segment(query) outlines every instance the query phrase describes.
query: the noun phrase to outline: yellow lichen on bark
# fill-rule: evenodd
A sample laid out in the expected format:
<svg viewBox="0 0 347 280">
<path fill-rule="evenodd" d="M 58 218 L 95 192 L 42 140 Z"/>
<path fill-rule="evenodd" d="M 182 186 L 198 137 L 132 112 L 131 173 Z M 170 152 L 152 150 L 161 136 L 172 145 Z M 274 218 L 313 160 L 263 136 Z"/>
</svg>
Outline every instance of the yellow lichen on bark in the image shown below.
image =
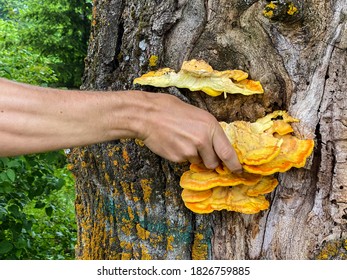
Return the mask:
<svg viewBox="0 0 347 280">
<path fill-rule="evenodd" d="M 104 229 L 106 226 L 106 224 L 110 224 L 110 217 L 104 214 L 104 209 L 102 203 L 99 203 L 96 207 L 95 212 L 93 216 L 93 220 L 90 220 L 92 216 L 88 208 L 84 208 L 81 204 L 76 204 L 76 214 L 81 217 L 88 217 L 80 221 L 80 226 L 81 230 L 79 238 L 79 243 L 83 243 L 76 246 L 84 247 L 82 255 L 77 257 L 84 260 L 95 259 L 103 259 L 106 243 L 106 239 L 108 238 L 107 233 Z M 96 192 L 95 196 L 100 196 L 100 193 Z"/>
<path fill-rule="evenodd" d="M 152 260 L 152 257 L 150 253 L 149 254 L 149 249 L 143 244 L 140 245 L 141 249 L 141 260 Z"/>
<path fill-rule="evenodd" d="M 133 244 L 131 242 L 123 241 L 121 243 L 120 241 L 120 246 L 123 250 L 123 252 L 121 254 L 120 259 L 123 260 L 130 260 L 132 256 L 132 254 L 128 252 L 132 252 Z"/>
<path fill-rule="evenodd" d="M 122 220 L 122 224 L 120 228 L 121 228 L 123 234 L 127 236 L 130 236 L 134 228 L 134 225 L 132 221 L 124 218 Z"/>
<path fill-rule="evenodd" d="M 124 148 L 122 152 L 122 156 L 126 163 L 129 163 L 130 159 L 129 155 L 126 149 Z"/>
<path fill-rule="evenodd" d="M 133 197 L 131 189 L 131 185 L 127 182 L 121 181 L 120 184 L 122 187 L 124 194 L 125 195 L 127 199 L 132 200 L 133 200 Z"/>
<path fill-rule="evenodd" d="M 140 224 L 136 224 L 137 235 L 140 239 L 145 240 L 147 240 L 149 238 L 150 234 L 150 232 L 143 228 Z"/>
<path fill-rule="evenodd" d="M 131 207 L 129 205 L 128 208 L 128 213 L 130 220 L 134 220 L 134 213 Z"/>
<path fill-rule="evenodd" d="M 154 67 L 157 65 L 158 58 L 159 57 L 155 55 L 151 55 L 149 59 L 149 66 Z"/>
<path fill-rule="evenodd" d="M 144 142 L 140 139 L 137 139 L 136 137 L 135 142 L 138 146 L 143 147 L 145 146 Z"/>
<path fill-rule="evenodd" d="M 167 239 L 167 251 L 172 251 L 173 249 L 172 242 L 173 244 L 174 238 L 171 234 L 171 236 L 168 236 Z"/>
<path fill-rule="evenodd" d="M 316 257 L 316 259 L 321 260 L 347 260 L 347 239 L 343 240 L 333 240 L 329 241 L 325 244 L 324 245 L 320 252 Z"/>
<path fill-rule="evenodd" d="M 83 256 L 79 257 L 81 259 L 89 259 L 92 257 L 87 253 L 91 250 L 90 246 L 91 246 L 89 241 L 90 239 L 89 237 L 91 229 L 92 229 L 91 224 L 90 218 L 90 214 L 89 210 L 85 211 L 84 207 L 80 204 L 76 204 L 75 208 L 76 214 L 77 216 L 81 217 L 85 217 L 84 219 L 80 219 L 80 225 L 81 229 L 79 238 L 78 242 L 76 246 L 79 247 L 83 246 Z M 88 257 L 89 255 L 89 258 L 85 258 Z"/>
<path fill-rule="evenodd" d="M 290 3 L 288 7 L 288 9 L 287 14 L 292 15 L 294 15 L 298 10 L 296 6 L 292 3 Z"/>
<path fill-rule="evenodd" d="M 153 179 L 142 179 L 140 182 L 142 190 L 143 190 L 143 198 L 145 203 L 150 203 L 150 198 L 152 191 L 152 190 L 151 184 L 153 183 Z"/>
<path fill-rule="evenodd" d="M 110 177 L 106 172 L 104 176 L 105 178 L 105 179 L 109 184 L 110 180 Z"/>
<path fill-rule="evenodd" d="M 194 240 L 192 248 L 192 260 L 206 260 L 208 257 L 208 248 L 207 244 L 202 242 L 203 239 L 204 241 L 204 237 L 203 234 L 199 233 L 196 233 L 194 236 Z"/>
</svg>

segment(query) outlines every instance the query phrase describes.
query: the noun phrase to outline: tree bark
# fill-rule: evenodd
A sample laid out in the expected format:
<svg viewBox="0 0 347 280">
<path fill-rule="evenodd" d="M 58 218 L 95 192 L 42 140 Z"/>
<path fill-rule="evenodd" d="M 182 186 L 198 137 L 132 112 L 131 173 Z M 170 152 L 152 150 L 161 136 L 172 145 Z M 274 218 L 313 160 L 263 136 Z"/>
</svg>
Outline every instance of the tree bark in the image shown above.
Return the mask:
<svg viewBox="0 0 347 280">
<path fill-rule="evenodd" d="M 267 1 L 241 0 L 176 0 L 158 1 L 113 0 L 107 1 L 95 0 L 92 28 L 83 89 L 100 90 L 102 95 L 111 90 L 135 89 L 132 81 L 143 73 L 162 67 L 179 69 L 183 61 L 194 58 L 206 60 L 216 70 L 241 69 L 249 73 L 251 78 L 261 82 L 265 91 L 264 95 L 246 96 L 210 97 L 203 93 L 174 88 L 160 89 L 149 87 L 135 87 L 143 90 L 164 92 L 175 95 L 185 101 L 209 111 L 221 121 L 254 120 L 278 109 L 288 110 L 291 115 L 302 120 L 295 128 L 296 133 L 306 138 L 315 138 L 315 149 L 305 168 L 292 170 L 278 175 L 279 185 L 269 198 L 271 204 L 269 210 L 253 215 L 222 211 L 206 215 L 196 215 L 185 208 L 180 196 L 179 178 L 189 165 L 169 162 L 155 155 L 138 140 L 125 139 L 73 150 L 71 157 L 76 177 L 76 209 L 78 228 L 77 258 L 82 259 L 280 259 L 347 258 L 347 244 L 342 243 L 347 237 L 347 97 L 346 67 L 347 63 L 347 4 L 345 0 L 322 0 L 292 1 L 299 11 L 292 16 L 286 14 L 276 20 L 265 17 L 262 12 Z M 158 57 L 157 67 L 150 66 L 149 59 L 152 55 Z"/>
</svg>

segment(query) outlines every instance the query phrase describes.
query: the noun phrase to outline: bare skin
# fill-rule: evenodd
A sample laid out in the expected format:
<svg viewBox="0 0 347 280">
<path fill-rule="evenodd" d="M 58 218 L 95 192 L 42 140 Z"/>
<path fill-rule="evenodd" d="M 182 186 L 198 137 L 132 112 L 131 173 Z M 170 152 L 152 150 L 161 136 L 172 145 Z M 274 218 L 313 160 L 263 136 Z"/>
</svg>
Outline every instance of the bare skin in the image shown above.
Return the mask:
<svg viewBox="0 0 347 280">
<path fill-rule="evenodd" d="M 12 82 L 5 79 L 0 79 L 0 156 L 11 156 L 23 154 L 36 153 L 71 147 L 81 146 L 124 138 L 137 138 L 142 140 L 148 148 L 160 156 L 174 162 L 182 162 L 188 160 L 193 163 L 203 162 L 207 168 L 215 168 L 222 160 L 230 170 L 235 171 L 241 170 L 241 166 L 233 149 L 218 122 L 210 113 L 181 101 L 176 97 L 165 94 L 152 93 L 140 91 L 121 91 L 104 93 L 89 91 L 72 91 L 38 87 Z"/>
</svg>

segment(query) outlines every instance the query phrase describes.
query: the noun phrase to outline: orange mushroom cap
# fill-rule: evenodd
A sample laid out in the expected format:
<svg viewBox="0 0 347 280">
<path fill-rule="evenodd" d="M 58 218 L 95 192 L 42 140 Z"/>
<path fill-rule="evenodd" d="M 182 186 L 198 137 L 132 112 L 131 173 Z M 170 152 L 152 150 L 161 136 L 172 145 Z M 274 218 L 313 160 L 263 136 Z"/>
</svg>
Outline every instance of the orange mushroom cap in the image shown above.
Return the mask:
<svg viewBox="0 0 347 280">
<path fill-rule="evenodd" d="M 173 70 L 169 68 L 164 68 L 157 71 L 152 71 L 145 74 L 138 78 L 134 79 L 134 84 L 149 85 L 157 87 L 164 87 L 175 86 L 181 88 L 187 88 L 193 91 L 203 91 L 209 95 L 214 96 L 218 96 L 224 92 L 233 94 L 238 93 L 246 95 L 259 94 L 264 92 L 262 87 L 259 81 L 247 80 L 248 74 L 240 70 L 230 70 L 220 71 L 214 70 L 209 64 L 202 60 L 197 60 L 193 59 L 193 60 L 183 62 L 181 70 L 177 73 Z"/>
<path fill-rule="evenodd" d="M 191 170 L 187 170 L 189 171 L 184 172 L 180 180 L 180 186 L 185 189 L 200 191 L 207 190 L 215 187 L 222 186 L 233 186 L 241 184 L 249 185 L 253 185 L 260 181 L 261 177 L 262 176 L 254 174 L 246 173 L 240 173 L 242 174 L 234 173 L 220 174 L 214 170 L 209 170 L 205 171 L 197 172 Z"/>
<path fill-rule="evenodd" d="M 236 121 L 232 123 L 219 122 L 225 132 L 231 144 L 235 149 L 239 159 L 243 166 L 244 172 L 240 174 L 231 172 L 223 163 L 213 170 L 208 169 L 202 164 L 191 164 L 190 170 L 183 173 L 180 184 L 183 189 L 182 198 L 187 208 L 197 213 L 210 213 L 215 210 L 222 210 L 235 211 L 247 214 L 253 214 L 268 208 L 269 204 L 264 195 L 274 190 L 278 183 L 275 178 L 267 176 L 278 172 L 284 172 L 293 167 L 299 168 L 304 166 L 314 147 L 313 139 L 301 140 L 293 135 L 294 131 L 290 123 L 299 121 L 284 111 L 276 111 L 252 123 L 243 121 Z M 210 68 L 205 71 L 214 71 Z"/>
<path fill-rule="evenodd" d="M 231 187 L 217 187 L 210 189 L 208 193 L 205 191 L 195 191 L 184 189 L 182 193 L 182 197 L 186 207 L 194 212 L 202 214 L 205 213 L 210 213 L 215 210 L 223 210 L 234 211 L 246 214 L 254 214 L 269 207 L 269 203 L 265 198 L 264 194 L 271 192 L 276 187 L 278 183 L 276 179 L 268 177 L 266 177 L 253 186 L 239 185 Z"/>
<path fill-rule="evenodd" d="M 292 167 L 300 168 L 306 165 L 306 160 L 312 152 L 314 147 L 314 141 L 311 139 L 301 140 L 291 135 L 277 136 L 284 140 L 279 155 L 269 162 L 265 163 L 261 165 L 244 165 L 243 167 L 247 172 L 264 175 L 270 175 L 276 172 L 284 172 L 288 171 Z"/>
<path fill-rule="evenodd" d="M 276 172 L 284 172 L 288 170 L 292 167 L 304 167 L 306 159 L 312 152 L 314 144 L 314 140 L 301 140 L 291 134 L 294 132 L 290 123 L 300 121 L 290 116 L 286 111 L 276 111 L 252 123 L 241 121 L 236 121 L 229 124 L 221 122 L 220 123 L 231 143 L 235 149 L 238 156 L 239 160 L 243 165 L 245 171 L 256 174 L 266 175 L 270 175 Z M 283 118 L 280 121 L 275 119 L 279 117 Z"/>
<path fill-rule="evenodd" d="M 268 129 L 268 126 L 262 126 L 256 125 L 256 126 L 251 123 L 243 121 L 236 121 L 227 125 L 223 124 L 222 126 L 226 134 L 234 148 L 238 156 L 238 158 L 241 164 L 256 165 L 262 164 L 270 161 L 278 155 L 280 151 L 282 140 L 275 137 L 270 133 L 264 133 L 265 129 Z"/>
<path fill-rule="evenodd" d="M 210 189 L 202 191 L 195 191 L 187 189 L 183 189 L 181 196 L 182 196 L 183 201 L 192 203 L 196 202 L 200 202 L 205 200 L 212 196 L 212 190 Z"/>
<path fill-rule="evenodd" d="M 293 128 L 292 127 L 289 123 L 282 120 L 277 120 L 273 121 L 273 124 L 270 129 L 266 130 L 267 133 L 272 133 L 270 134 L 278 133 L 279 135 L 283 135 L 288 134 L 294 132 Z"/>
</svg>

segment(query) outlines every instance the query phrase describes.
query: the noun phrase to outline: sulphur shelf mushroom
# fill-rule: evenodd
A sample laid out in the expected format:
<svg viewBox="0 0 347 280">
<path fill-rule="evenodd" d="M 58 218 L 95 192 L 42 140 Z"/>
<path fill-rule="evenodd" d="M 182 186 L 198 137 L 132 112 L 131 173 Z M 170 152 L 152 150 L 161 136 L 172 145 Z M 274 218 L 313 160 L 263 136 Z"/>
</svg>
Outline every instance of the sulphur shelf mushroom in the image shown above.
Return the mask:
<svg viewBox="0 0 347 280">
<path fill-rule="evenodd" d="M 234 148 L 243 167 L 243 173 L 233 173 L 222 164 L 212 171 L 201 164 L 191 164 L 190 169 L 181 176 L 180 184 L 183 189 L 182 198 L 187 208 L 196 213 L 210 213 L 216 210 L 223 210 L 234 211 L 246 214 L 254 214 L 269 208 L 269 203 L 265 195 L 273 191 L 279 182 L 271 175 L 277 172 L 285 172 L 293 167 L 299 168 L 304 166 L 307 159 L 313 151 L 314 143 L 313 139 L 300 139 L 295 136 L 291 123 L 299 121 L 284 111 L 276 111 L 252 123 L 241 121 L 236 121 L 229 124 L 224 122 L 220 123 Z"/>
<path fill-rule="evenodd" d="M 248 74 L 240 70 L 232 70 L 218 71 L 213 69 L 209 64 L 202 60 L 196 60 L 195 59 L 188 61 L 184 61 L 181 68 L 177 73 L 173 70 L 169 68 L 163 68 L 156 71 L 151 71 L 133 80 L 133 84 L 148 85 L 158 87 L 167 87 L 174 86 L 180 88 L 187 88 L 191 91 L 202 91 L 211 96 L 217 96 L 225 93 L 249 95 L 256 94 L 262 94 L 264 91 L 259 81 L 255 81 L 248 79 Z"/>
<path fill-rule="evenodd" d="M 225 187 L 221 186 L 202 191 L 197 191 L 184 188 L 182 194 L 182 198 L 187 208 L 197 213 L 203 214 L 204 213 L 210 213 L 215 210 L 222 210 L 235 211 L 247 214 L 254 214 L 269 207 L 269 203 L 265 198 L 264 194 L 271 192 L 276 187 L 278 183 L 276 179 L 271 177 L 263 177 L 259 182 L 253 185 L 247 185 L 241 184 L 230 187 Z"/>
<path fill-rule="evenodd" d="M 265 175 L 270 175 L 279 172 L 285 172 L 294 167 L 299 168 L 304 167 L 306 160 L 313 150 L 314 144 L 313 139 L 300 139 L 293 135 L 293 130 L 290 124 L 291 123 L 300 121 L 293 118 L 284 111 L 276 111 L 252 123 L 243 121 L 236 121 L 229 124 L 221 123 L 221 125 L 234 148 L 242 165 L 244 170 L 250 173 Z M 275 119 L 281 117 L 280 121 Z"/>
</svg>

